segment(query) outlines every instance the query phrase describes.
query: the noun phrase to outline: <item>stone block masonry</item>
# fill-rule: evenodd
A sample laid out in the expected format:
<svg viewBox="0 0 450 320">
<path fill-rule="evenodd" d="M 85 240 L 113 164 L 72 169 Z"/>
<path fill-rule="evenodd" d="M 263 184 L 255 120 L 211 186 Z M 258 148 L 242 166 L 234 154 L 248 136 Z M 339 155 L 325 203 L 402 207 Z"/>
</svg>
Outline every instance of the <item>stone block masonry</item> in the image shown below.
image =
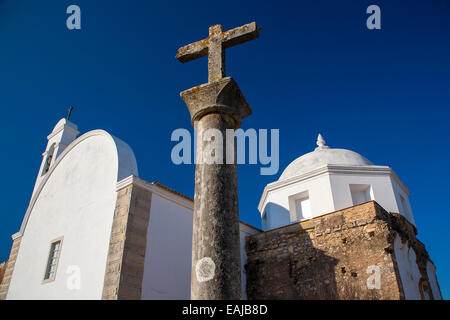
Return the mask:
<svg viewBox="0 0 450 320">
<path fill-rule="evenodd" d="M 398 214 L 388 213 L 373 200 L 359 205 L 248 237 L 246 243 L 248 261 L 246 266 L 247 280 L 247 294 L 249 299 L 405 299 L 394 250 L 394 238 L 398 235 L 416 251 L 418 266 L 424 280 L 429 281 L 426 272 L 426 264 L 429 258 L 424 246 L 416 237 L 417 231 L 407 220 Z M 379 270 L 379 289 L 368 283 L 369 277 L 374 276 L 374 269 Z"/>
<path fill-rule="evenodd" d="M 3 278 L 0 282 L 0 300 L 4 300 L 6 299 L 14 268 L 20 246 L 21 241 L 22 237 L 20 236 L 15 238 L 14 238 L 9 258 L 4 269 Z"/>
<path fill-rule="evenodd" d="M 150 216 L 151 196 L 151 192 L 137 185 L 131 184 L 118 190 L 115 210 L 110 240 L 102 299 L 109 300 L 136 300 L 141 299 L 142 284 L 144 269 L 144 265 L 147 237 L 147 233 Z"/>
<path fill-rule="evenodd" d="M 1 285 L 4 276 L 5 270 L 7 266 L 7 261 L 0 263 L 0 283 Z"/>
</svg>

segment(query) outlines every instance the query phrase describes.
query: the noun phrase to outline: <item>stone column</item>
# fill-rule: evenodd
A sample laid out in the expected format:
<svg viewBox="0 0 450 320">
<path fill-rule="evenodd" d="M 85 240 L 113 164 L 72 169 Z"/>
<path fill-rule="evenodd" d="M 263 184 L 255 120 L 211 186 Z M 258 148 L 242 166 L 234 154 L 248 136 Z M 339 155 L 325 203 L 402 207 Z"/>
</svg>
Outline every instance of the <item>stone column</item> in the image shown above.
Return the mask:
<svg viewBox="0 0 450 320">
<path fill-rule="evenodd" d="M 233 156 L 234 160 L 232 164 L 226 164 L 227 150 L 225 140 L 223 144 L 223 163 L 204 163 L 202 151 L 204 145 L 208 143 L 203 141 L 203 133 L 209 129 L 215 129 L 222 133 L 222 138 L 226 138 L 226 129 L 236 129 L 240 127 L 241 119 L 251 113 L 250 107 L 233 79 L 227 77 L 182 92 L 181 96 L 188 106 L 193 124 L 197 130 L 197 153 L 196 158 L 194 212 L 192 254 L 191 299 L 198 300 L 237 299 L 241 299 L 241 270 L 239 228 L 237 178 L 235 139 L 227 142 L 232 144 Z"/>
</svg>

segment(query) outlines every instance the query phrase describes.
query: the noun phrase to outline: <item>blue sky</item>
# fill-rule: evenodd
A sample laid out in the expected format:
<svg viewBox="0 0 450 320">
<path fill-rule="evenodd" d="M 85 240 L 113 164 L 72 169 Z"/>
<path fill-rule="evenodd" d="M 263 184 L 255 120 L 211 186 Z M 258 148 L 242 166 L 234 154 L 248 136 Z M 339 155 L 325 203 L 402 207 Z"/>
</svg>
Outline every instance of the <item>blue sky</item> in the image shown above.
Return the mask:
<svg viewBox="0 0 450 320">
<path fill-rule="evenodd" d="M 227 50 L 227 73 L 236 80 L 253 110 L 253 115 L 243 120 L 242 128 L 280 128 L 280 171 L 274 176 L 259 176 L 259 165 L 239 165 L 240 219 L 259 227 L 260 221 L 257 206 L 265 184 L 277 179 L 285 167 L 296 158 L 314 149 L 317 133 L 321 131 L 330 146 L 350 149 L 360 153 L 376 164 L 391 166 L 411 191 L 411 203 L 419 233 L 437 267 L 438 280 L 445 298 L 450 295 L 450 258 L 448 252 L 450 221 L 448 205 L 450 151 L 447 131 L 450 113 L 450 0 L 410 1 L 391 0 L 387 1 L 230 1 L 222 2 L 200 1 L 103 1 L 72 0 L 42 1 L 0 0 L 0 134 L 3 152 L 0 162 L 3 180 L 1 186 L 0 261 L 8 258 L 11 242 L 10 235 L 17 232 L 29 201 L 48 135 L 58 120 L 66 115 L 69 105 L 75 106 L 72 118 L 82 132 L 101 128 L 126 141 L 135 151 L 141 178 L 150 181 L 156 180 L 189 196 L 194 196 L 194 165 L 175 166 L 170 159 L 172 131 L 177 128 L 191 129 L 189 113 L 178 92 L 207 82 L 207 62 L 204 58 L 182 65 L 174 57 L 179 47 L 206 37 L 209 26 L 220 23 L 226 30 L 255 20 L 263 28 L 258 39 Z M 82 13 L 82 30 L 70 32 L 66 27 L 66 8 L 72 4 L 80 5 Z M 375 3 L 381 7 L 382 30 L 369 31 L 366 27 L 366 7 Z"/>
</svg>

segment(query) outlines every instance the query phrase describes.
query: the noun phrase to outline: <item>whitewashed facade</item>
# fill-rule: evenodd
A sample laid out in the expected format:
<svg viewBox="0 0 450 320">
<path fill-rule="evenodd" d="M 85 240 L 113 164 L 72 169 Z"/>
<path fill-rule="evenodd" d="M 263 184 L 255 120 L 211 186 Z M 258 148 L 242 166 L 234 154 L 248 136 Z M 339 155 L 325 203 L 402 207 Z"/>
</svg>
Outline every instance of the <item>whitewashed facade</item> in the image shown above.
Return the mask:
<svg viewBox="0 0 450 320">
<path fill-rule="evenodd" d="M 78 132 L 75 124 L 61 119 L 48 137 L 48 142 L 39 171 L 32 197 L 19 232 L 13 235 L 13 239 L 22 237 L 6 299 L 101 299 L 104 286 L 106 264 L 118 189 L 137 180 L 151 191 L 152 196 L 145 257 L 145 266 L 142 287 L 142 299 L 190 299 L 191 252 L 193 200 L 158 184 L 147 182 L 138 178 L 138 171 L 134 153 L 126 143 L 102 130 L 91 131 L 77 138 Z M 256 228 L 241 222 L 241 258 L 245 263 L 245 236 L 259 232 Z M 52 244 L 59 241 L 57 257 L 52 252 Z M 245 298 L 245 273 L 243 267 L 243 294 Z M 55 277 L 46 280 L 49 273 Z M 50 260 L 56 262 L 52 266 Z"/>
</svg>

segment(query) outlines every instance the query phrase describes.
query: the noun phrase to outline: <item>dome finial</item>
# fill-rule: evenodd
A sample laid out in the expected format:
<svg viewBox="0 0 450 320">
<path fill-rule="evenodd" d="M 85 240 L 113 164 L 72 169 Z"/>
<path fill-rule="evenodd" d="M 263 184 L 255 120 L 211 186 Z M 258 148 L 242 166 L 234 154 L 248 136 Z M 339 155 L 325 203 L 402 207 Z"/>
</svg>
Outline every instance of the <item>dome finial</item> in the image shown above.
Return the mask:
<svg viewBox="0 0 450 320">
<path fill-rule="evenodd" d="M 318 147 L 317 146 L 316 150 L 319 149 L 324 149 L 329 148 L 326 144 L 326 142 L 321 134 L 319 132 L 318 136 L 317 141 L 316 143 Z"/>
</svg>

